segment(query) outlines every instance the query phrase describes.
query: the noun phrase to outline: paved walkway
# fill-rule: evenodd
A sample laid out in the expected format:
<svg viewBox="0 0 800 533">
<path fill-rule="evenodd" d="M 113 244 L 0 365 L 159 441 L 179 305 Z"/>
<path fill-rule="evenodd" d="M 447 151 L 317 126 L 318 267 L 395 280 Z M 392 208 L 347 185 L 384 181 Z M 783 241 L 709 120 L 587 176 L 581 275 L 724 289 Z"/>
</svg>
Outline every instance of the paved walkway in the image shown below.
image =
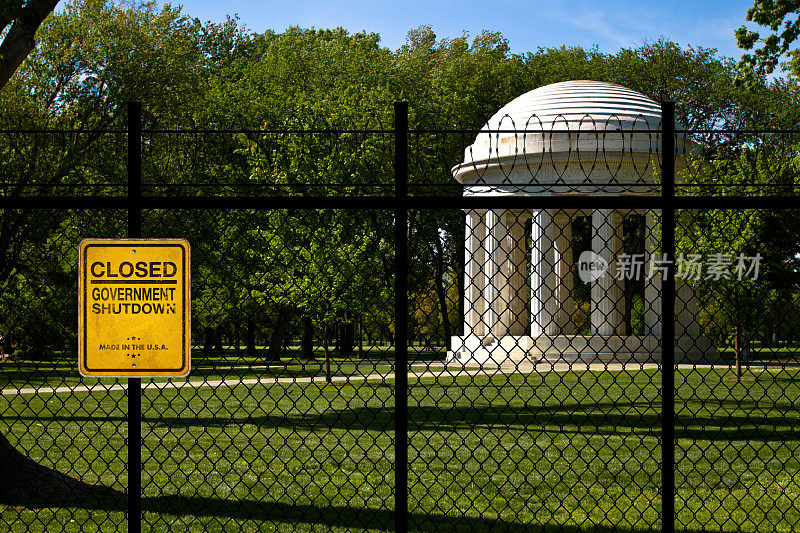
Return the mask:
<svg viewBox="0 0 800 533">
<path fill-rule="evenodd" d="M 146 391 L 152 389 L 193 388 L 245 385 L 285 383 L 325 383 L 325 376 L 314 376 L 312 377 L 270 377 L 260 378 L 200 380 L 166 381 L 150 382 L 143 384 L 142 389 Z M 86 392 L 105 392 L 127 390 L 127 383 L 109 384 L 81 385 L 52 387 L 44 386 L 40 387 L 12 388 L 2 389 L 2 395 L 37 394 L 56 394 Z M 409 379 L 418 379 L 430 377 L 451 376 L 463 376 L 484 373 L 491 373 L 478 368 L 470 369 L 445 369 L 434 371 L 413 372 L 413 365 L 412 370 L 409 374 Z M 381 381 L 395 378 L 394 373 L 381 374 L 377 373 L 362 375 L 332 376 L 331 381 L 335 383 L 341 383 L 367 381 Z"/>
<path fill-rule="evenodd" d="M 558 372 L 591 370 L 592 371 L 611 371 L 656 369 L 660 366 L 655 363 L 541 363 L 534 365 L 529 362 L 514 364 L 506 364 L 501 367 L 487 368 L 453 366 L 445 367 L 443 363 L 436 362 L 429 364 L 412 364 L 408 379 L 417 379 L 447 377 L 458 377 L 480 375 L 493 375 L 505 373 L 524 373 L 553 371 Z M 325 383 L 325 376 L 307 377 L 270 377 L 260 378 L 200 380 L 176 380 L 144 383 L 142 387 L 145 391 L 150 390 L 215 387 L 226 386 L 286 383 Z M 105 392 L 127 390 L 127 383 L 112 384 L 78 385 L 73 386 L 10 388 L 2 389 L 1 395 L 66 394 L 88 392 Z M 364 375 L 332 376 L 331 381 L 335 383 L 343 383 L 367 381 L 382 381 L 395 378 L 394 373 L 372 373 Z M 678 369 L 707 368 L 725 370 L 732 370 L 732 366 L 727 364 L 705 365 L 679 364 Z M 434 366 L 441 367 L 437 370 L 414 371 L 415 367 L 429 368 Z M 764 369 L 762 365 L 754 366 L 751 370 Z M 769 369 L 782 370 L 781 365 Z M 795 365 L 784 366 L 797 369 Z"/>
</svg>

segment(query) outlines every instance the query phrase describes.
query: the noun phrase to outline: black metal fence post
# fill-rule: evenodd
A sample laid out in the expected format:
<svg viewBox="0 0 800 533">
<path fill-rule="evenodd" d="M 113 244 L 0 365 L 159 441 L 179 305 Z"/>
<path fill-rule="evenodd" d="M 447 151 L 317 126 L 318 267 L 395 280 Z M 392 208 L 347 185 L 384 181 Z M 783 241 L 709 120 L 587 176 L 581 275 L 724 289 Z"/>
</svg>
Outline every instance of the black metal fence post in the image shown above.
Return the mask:
<svg viewBox="0 0 800 533">
<path fill-rule="evenodd" d="M 662 102 L 662 197 L 663 201 L 662 220 L 662 248 L 668 267 L 667 272 L 662 284 L 662 530 L 666 532 L 674 531 L 675 519 L 675 458 L 674 451 L 675 343 L 675 213 L 674 209 L 675 189 L 675 129 L 674 102 Z"/>
<path fill-rule="evenodd" d="M 408 259 L 407 255 L 408 153 L 408 102 L 395 102 L 394 107 L 395 122 L 394 141 L 395 198 L 396 202 L 395 217 L 395 400 L 395 532 L 403 533 L 408 530 L 408 355 L 407 331 L 408 309 L 407 287 Z"/>
<path fill-rule="evenodd" d="M 141 378 L 128 378 L 128 532 L 139 533 L 141 529 Z M 128 156 L 127 160 L 128 182 L 128 238 L 141 238 L 141 227 L 142 223 L 141 210 L 141 102 L 128 102 Z"/>
</svg>

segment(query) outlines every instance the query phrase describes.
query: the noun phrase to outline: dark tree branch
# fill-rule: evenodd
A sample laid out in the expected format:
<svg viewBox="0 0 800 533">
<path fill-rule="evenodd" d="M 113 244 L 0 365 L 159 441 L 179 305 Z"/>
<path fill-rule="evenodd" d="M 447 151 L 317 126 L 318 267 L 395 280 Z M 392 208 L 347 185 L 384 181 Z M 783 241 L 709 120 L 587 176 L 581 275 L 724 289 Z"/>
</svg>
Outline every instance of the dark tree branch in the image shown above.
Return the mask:
<svg viewBox="0 0 800 533">
<path fill-rule="evenodd" d="M 0 0 L 0 32 L 1 34 L 16 17 L 23 6 L 23 0 Z"/>
<path fill-rule="evenodd" d="M 9 29 L 0 45 L 0 89 L 4 86 L 24 60 L 34 48 L 35 44 L 34 35 L 45 18 L 53 11 L 59 0 L 28 0 L 21 8 L 14 10 L 14 4 L 19 2 L 0 0 L 0 31 L 11 24 Z M 14 17 L 12 21 L 5 18 Z"/>
</svg>

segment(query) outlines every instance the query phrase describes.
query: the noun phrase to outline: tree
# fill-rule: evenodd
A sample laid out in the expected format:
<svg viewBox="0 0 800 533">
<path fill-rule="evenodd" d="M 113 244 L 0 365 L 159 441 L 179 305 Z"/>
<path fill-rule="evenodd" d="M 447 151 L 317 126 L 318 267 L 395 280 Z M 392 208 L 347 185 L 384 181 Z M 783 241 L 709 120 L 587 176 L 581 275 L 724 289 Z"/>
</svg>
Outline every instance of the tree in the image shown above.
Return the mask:
<svg viewBox="0 0 800 533">
<path fill-rule="evenodd" d="M 92 491 L 93 488 L 74 479 L 47 468 L 32 461 L 16 450 L 0 431 L 0 476 L 5 480 L 23 480 L 22 484 L 5 482 L 0 486 L 0 501 L 7 503 L 20 503 L 40 500 L 44 492 L 50 492 L 43 496 L 62 496 L 80 491 Z M 34 48 L 33 36 L 46 16 L 53 10 L 59 0 L 28 1 L 30 2 L 0 0 L 0 35 L 6 32 L 0 47 L 0 92 L 23 61 Z M 11 272 L 11 266 L 7 254 L 1 254 L 0 262 L 0 277 L 7 279 Z M 20 245 L 10 246 L 2 246 L 4 250 L 12 251 L 11 261 L 19 258 L 13 253 Z M 8 232 L 0 236 L 0 241 L 8 238 Z M 20 220 L 11 222 L 18 224 Z"/>
<path fill-rule="evenodd" d="M 397 100 L 410 100 L 410 124 L 412 129 L 480 128 L 487 118 L 515 94 L 520 64 L 510 56 L 508 40 L 497 32 L 484 32 L 471 39 L 467 34 L 451 39 L 439 39 L 430 27 L 423 26 L 409 32 L 406 43 L 393 55 L 393 90 Z M 427 340 L 449 344 L 451 335 L 458 334 L 462 301 L 452 293 L 463 281 L 463 254 L 464 216 L 460 211 L 427 210 L 411 210 L 409 214 L 408 238 L 410 259 L 409 290 L 412 295 L 411 319 L 418 335 L 424 335 Z M 459 188 L 446 186 L 452 183 L 451 167 L 463 157 L 465 145 L 471 142 L 464 134 L 415 134 L 411 139 L 409 174 L 413 190 L 422 194 L 462 194 Z"/>
<path fill-rule="evenodd" d="M 292 27 L 282 34 L 267 32 L 255 35 L 210 77 L 208 113 L 240 128 L 289 129 L 288 134 L 248 133 L 231 140 L 237 145 L 218 158 L 244 170 L 242 187 L 289 196 L 313 194 L 362 195 L 372 191 L 384 195 L 386 188 L 365 186 L 369 183 L 391 184 L 390 146 L 382 136 L 356 133 L 360 130 L 389 126 L 392 97 L 387 88 L 391 55 L 375 34 L 350 34 L 342 29 L 312 31 Z M 241 295 L 237 300 L 244 313 L 271 340 L 267 358 L 277 359 L 280 344 L 300 327 L 304 340 L 304 358 L 312 357 L 311 340 L 314 331 L 324 339 L 332 336 L 344 354 L 352 349 L 354 325 L 368 304 L 387 303 L 384 287 L 384 263 L 377 260 L 387 251 L 379 245 L 386 234 L 391 234 L 391 221 L 385 213 L 304 211 L 242 212 L 235 226 L 247 235 L 247 248 L 235 242 L 226 251 L 250 266 L 237 274 Z M 352 132 L 303 134 L 307 130 L 346 129 Z"/>
<path fill-rule="evenodd" d="M 153 133 L 145 144 L 145 182 L 165 187 L 180 186 L 184 195 L 213 189 L 221 194 L 386 194 L 392 186 L 391 136 L 362 133 L 358 130 L 391 128 L 391 102 L 410 100 L 412 129 L 432 127 L 479 128 L 499 107 L 520 94 L 550 82 L 585 78 L 622 83 L 657 99 L 680 100 L 679 123 L 692 127 L 736 127 L 763 122 L 794 125 L 797 106 L 785 105 L 787 95 L 798 101 L 798 93 L 764 81 L 749 93 L 735 88 L 736 66 L 712 50 L 687 48 L 663 40 L 611 54 L 574 47 L 551 48 L 514 56 L 502 34 L 486 32 L 474 38 L 438 39 L 428 27 L 411 31 L 407 44 L 395 52 L 381 46 L 378 34 L 292 28 L 283 33 L 250 34 L 235 20 L 205 25 L 175 9 L 148 2 L 131 7 L 102 0 L 75 0 L 41 24 L 41 42 L 0 94 L 0 122 L 5 130 L 24 125 L 93 130 L 122 127 L 121 103 L 134 98 L 145 103 L 145 125 L 263 131 L 170 136 Z M 390 210 L 283 210 L 192 213 L 177 210 L 145 213 L 145 231 L 189 237 L 204 244 L 194 247 L 195 326 L 217 337 L 221 329 L 234 329 L 237 340 L 245 323 L 249 347 L 254 349 L 256 332 L 270 339 L 269 358 L 277 358 L 284 339 L 301 328 L 306 357 L 311 357 L 314 330 L 326 340 L 335 336 L 342 353 L 352 349 L 352 327 L 357 322 L 382 339 L 392 336 L 394 218 Z M 6 210 L 0 214 L 0 307 L 8 311 L 14 300 L 31 299 L 25 288 L 57 277 L 53 295 L 18 319 L 33 341 L 47 337 L 35 329 L 37 316 L 65 312 L 48 308 L 47 301 L 74 298 L 74 242 L 85 231 L 113 234 L 122 230 L 105 219 L 92 226 L 81 213 L 36 224 L 31 212 Z M 428 336 L 458 334 L 458 286 L 463 280 L 463 213 L 427 211 L 409 213 L 409 289 Z M 101 188 L 124 175 L 120 145 L 101 137 L 82 134 L 51 143 L 24 136 L 0 136 L 0 174 L 20 176 L 15 194 L 55 181 L 64 195 L 81 183 Z M 442 184 L 453 184 L 450 169 L 461 160 L 470 135 L 412 135 L 411 185 L 440 193 Z M 709 145 L 708 154 L 721 153 L 719 144 Z M 348 130 L 343 133 L 324 133 L 330 128 Z"/>
<path fill-rule="evenodd" d="M 170 110 L 183 110 L 200 95 L 199 68 L 205 60 L 198 43 L 198 24 L 169 7 L 157 12 L 155 4 L 126 8 L 95 0 L 69 3 L 64 12 L 45 18 L 56 2 L 0 2 L 1 29 L 10 26 L 0 47 L 0 69 L 13 67 L 12 71 L 0 71 L 0 120 L 4 128 L 35 127 L 100 129 L 113 126 L 120 120 L 118 110 L 127 99 L 142 98 L 164 117 L 171 117 Z M 75 237 L 88 228 L 87 216 L 60 210 L 43 225 L 41 216 L 26 210 L 5 209 L 0 212 L 0 297 L 6 318 L 16 311 L 7 301 L 16 294 L 18 301 L 41 303 L 43 298 L 33 297 L 35 281 L 47 276 L 54 291 L 66 289 L 65 302 L 72 301 L 74 282 L 61 283 L 63 276 L 75 280 L 69 259 L 74 253 Z M 112 137 L 93 133 L 71 136 L 4 135 L 0 143 L 0 165 L 3 175 L 15 178 L 5 194 L 18 195 L 47 183 L 63 186 L 58 192 L 68 194 L 74 186 L 114 181 L 110 176 L 120 176 L 118 149 Z M 3 435 L 0 440 L 0 477 L 19 481 L 0 485 L 0 501 L 12 503 L 34 503 L 51 501 L 69 492 L 79 500 L 83 495 L 121 495 L 112 490 L 88 485 L 26 459 Z M 35 266 L 31 259 L 47 249 L 61 258 L 59 266 L 48 260 Z M 31 318 L 25 327 L 31 339 L 40 343 L 45 338 L 29 328 L 43 322 L 41 316 Z M 60 310 L 42 306 L 43 316 L 53 316 L 53 323 L 69 323 L 56 315 Z M 41 45 L 31 53 L 33 32 L 40 26 Z M 116 234 L 106 221 L 97 234 Z"/>
<path fill-rule="evenodd" d="M 0 91 L 35 47 L 34 36 L 45 18 L 53 11 L 59 0 L 0 0 L 0 35 L 5 34 L 3 40 L 0 44 Z"/>
<path fill-rule="evenodd" d="M 676 232 L 678 253 L 688 258 L 690 254 L 698 254 L 707 261 L 723 253 L 731 261 L 730 276 L 704 276 L 691 282 L 701 302 L 700 320 L 707 333 L 724 339 L 733 331 L 736 356 L 737 378 L 741 377 L 741 365 L 747 358 L 751 344 L 759 337 L 766 344 L 770 344 L 792 313 L 778 314 L 778 309 L 790 309 L 800 287 L 797 255 L 800 248 L 800 217 L 791 210 L 743 209 L 739 210 L 702 209 L 681 211 Z M 785 194 L 786 190 L 782 185 L 800 183 L 800 169 L 794 159 L 773 142 L 760 145 L 748 139 L 737 146 L 727 145 L 715 147 L 713 159 L 690 163 L 684 194 L 743 195 Z M 734 273 L 739 255 L 750 258 L 760 255 L 758 275 L 756 279 Z M 789 153 L 796 153 L 795 147 L 789 147 Z M 751 266 L 748 258 L 744 266 Z"/>
<path fill-rule="evenodd" d="M 751 50 L 760 42 L 760 46 L 752 54 L 746 53 L 741 57 L 740 66 L 746 69 L 745 80 L 751 84 L 756 77 L 761 77 L 773 73 L 781 57 L 785 55 L 790 59 L 783 65 L 793 76 L 800 75 L 800 50 L 789 50 L 800 33 L 800 20 L 797 16 L 800 12 L 800 0 L 755 0 L 753 6 L 746 11 L 746 20 L 769 28 L 769 35 L 763 38 L 759 32 L 749 30 L 742 25 L 735 32 L 738 46 L 745 50 Z"/>
</svg>

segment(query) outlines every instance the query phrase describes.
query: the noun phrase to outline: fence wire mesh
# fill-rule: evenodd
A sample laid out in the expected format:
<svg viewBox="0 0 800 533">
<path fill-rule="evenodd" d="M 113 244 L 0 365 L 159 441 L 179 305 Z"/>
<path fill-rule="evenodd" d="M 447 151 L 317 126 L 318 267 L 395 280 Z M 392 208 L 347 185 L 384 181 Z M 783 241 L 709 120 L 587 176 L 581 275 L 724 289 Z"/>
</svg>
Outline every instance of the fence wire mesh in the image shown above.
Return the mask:
<svg viewBox="0 0 800 533">
<path fill-rule="evenodd" d="M 192 372 L 187 379 L 145 379 L 141 385 L 142 530 L 395 530 L 485 530 L 561 529 L 791 531 L 798 525 L 798 355 L 800 218 L 789 202 L 799 183 L 792 133 L 679 132 L 675 135 L 677 196 L 672 204 L 660 197 L 662 124 L 639 116 L 581 123 L 530 118 L 525 126 L 505 120 L 479 131 L 443 130 L 420 123 L 409 132 L 386 128 L 380 120 L 356 127 L 303 120 L 264 130 L 181 131 L 151 128 L 142 134 L 142 237 L 186 237 L 192 244 Z M 124 530 L 128 525 L 128 439 L 127 380 L 79 378 L 76 363 L 77 244 L 84 238 L 126 236 L 125 132 L 24 132 L 0 135 L 0 347 L 0 525 L 9 530 Z M 396 164 L 392 142 L 408 141 L 409 196 L 394 197 Z M 407 336 L 395 315 L 398 275 L 407 283 Z M 665 253 L 664 220 L 674 212 L 675 257 Z M 397 257 L 396 222 L 405 212 L 407 257 Z M 408 422 L 407 450 L 395 433 L 399 415 Z M 664 454 L 674 454 L 674 485 L 664 470 Z M 662 306 L 674 300 L 674 315 L 666 323 Z M 674 501 L 675 517 L 661 515 L 665 501 Z M 774 201 L 774 206 L 746 204 L 753 197 Z M 664 417 L 664 402 L 674 406 L 675 417 Z M 69 200 L 97 203 L 77 210 Z M 663 335 L 674 325 L 674 344 Z"/>
<path fill-rule="evenodd" d="M 393 310 L 394 262 L 390 212 L 375 210 L 348 211 L 340 210 L 146 210 L 143 214 L 143 235 L 184 236 L 193 243 L 193 336 L 195 348 L 192 374 L 188 381 L 160 380 L 145 388 L 143 398 L 143 496 L 158 503 L 145 508 L 144 523 L 148 529 L 166 529 L 177 524 L 210 530 L 223 528 L 232 520 L 255 520 L 349 530 L 392 529 L 393 482 Z"/>
<path fill-rule="evenodd" d="M 616 279 L 615 271 L 595 282 L 585 281 L 578 259 L 584 252 L 606 257 L 614 268 L 617 254 L 645 249 L 645 211 L 534 209 L 490 209 L 448 213 L 464 230 L 464 241 L 441 237 L 439 247 L 425 241 L 427 263 L 412 293 L 411 312 L 420 337 L 413 351 L 420 357 L 430 346 L 439 347 L 439 361 L 419 361 L 411 367 L 415 379 L 409 389 L 412 504 L 430 514 L 443 513 L 447 526 L 457 528 L 465 516 L 492 528 L 518 524 L 558 524 L 576 528 L 595 527 L 645 529 L 660 526 L 661 366 L 660 339 L 653 335 L 656 315 L 645 304 L 645 277 Z M 437 277 L 441 271 L 448 273 L 437 293 Z M 662 294 L 647 290 L 655 305 Z M 449 248 L 455 252 L 442 258 L 435 255 Z M 432 212 L 422 211 L 409 218 L 431 216 Z"/>
<path fill-rule="evenodd" d="M 10 531 L 57 531 L 82 523 L 86 529 L 126 529 L 125 494 L 128 478 L 126 458 L 127 414 L 125 399 L 126 380 L 104 379 L 82 379 L 76 370 L 77 338 L 76 310 L 78 306 L 76 284 L 78 264 L 76 242 L 93 235 L 124 236 L 127 213 L 117 210 L 79 210 L 73 209 L 43 210 L 1 209 L 4 244 L 3 256 L 6 266 L 0 286 L 0 388 L 2 395 L 0 406 L 0 446 L 3 450 L 0 464 L 1 528 Z"/>
<path fill-rule="evenodd" d="M 798 210 L 705 209 L 678 211 L 677 246 L 679 271 L 686 281 L 676 295 L 677 307 L 683 304 L 695 312 L 678 317 L 676 328 L 685 330 L 684 340 L 691 347 L 701 347 L 704 354 L 695 365 L 678 365 L 675 387 L 676 423 L 676 506 L 678 527 L 762 531 L 796 529 L 800 518 L 800 507 L 791 496 L 796 491 L 800 434 L 797 429 L 798 405 L 798 314 L 796 225 Z"/>
</svg>

